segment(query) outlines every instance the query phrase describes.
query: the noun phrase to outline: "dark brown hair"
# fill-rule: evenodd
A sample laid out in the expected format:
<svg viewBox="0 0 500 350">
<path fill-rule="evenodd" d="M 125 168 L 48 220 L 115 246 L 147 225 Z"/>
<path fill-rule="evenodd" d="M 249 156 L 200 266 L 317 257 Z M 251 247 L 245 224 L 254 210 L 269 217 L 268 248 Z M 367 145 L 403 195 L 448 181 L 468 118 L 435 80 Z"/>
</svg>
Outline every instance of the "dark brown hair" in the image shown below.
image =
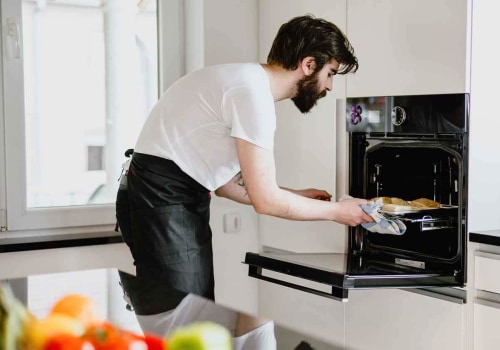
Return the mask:
<svg viewBox="0 0 500 350">
<path fill-rule="evenodd" d="M 307 57 L 314 57 L 316 64 L 316 71 L 321 70 L 325 64 L 334 59 L 340 64 L 338 74 L 345 74 L 351 72 L 355 72 L 358 68 L 358 63 L 357 59 L 354 55 L 354 50 L 347 38 L 337 26 L 330 22 L 320 18 L 316 18 L 310 14 L 293 18 L 286 23 L 282 24 L 275 38 L 267 59 L 267 63 L 279 65 L 286 69 L 293 70 L 297 68 L 300 61 Z"/>
</svg>

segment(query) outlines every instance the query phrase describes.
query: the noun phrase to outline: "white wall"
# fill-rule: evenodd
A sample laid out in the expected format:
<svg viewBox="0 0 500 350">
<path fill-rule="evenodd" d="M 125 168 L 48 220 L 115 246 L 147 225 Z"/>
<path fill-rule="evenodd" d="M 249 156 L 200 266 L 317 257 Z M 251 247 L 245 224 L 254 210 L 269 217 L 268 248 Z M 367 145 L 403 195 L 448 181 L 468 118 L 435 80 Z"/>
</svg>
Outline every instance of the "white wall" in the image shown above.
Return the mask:
<svg viewBox="0 0 500 350">
<path fill-rule="evenodd" d="M 205 48 L 205 66 L 222 63 L 245 62 L 254 62 L 258 60 L 258 0 L 204 0 L 204 10 Z"/>
<path fill-rule="evenodd" d="M 498 111 L 496 105 L 498 98 L 498 82 L 500 78 L 500 47 L 494 43 L 500 30 L 500 24 L 496 16 L 500 9 L 500 3 L 483 0 L 473 0 L 472 36 L 471 79 L 470 134 L 469 194 L 469 231 L 491 230 L 500 228 L 500 174 L 500 138 L 498 134 Z"/>
</svg>

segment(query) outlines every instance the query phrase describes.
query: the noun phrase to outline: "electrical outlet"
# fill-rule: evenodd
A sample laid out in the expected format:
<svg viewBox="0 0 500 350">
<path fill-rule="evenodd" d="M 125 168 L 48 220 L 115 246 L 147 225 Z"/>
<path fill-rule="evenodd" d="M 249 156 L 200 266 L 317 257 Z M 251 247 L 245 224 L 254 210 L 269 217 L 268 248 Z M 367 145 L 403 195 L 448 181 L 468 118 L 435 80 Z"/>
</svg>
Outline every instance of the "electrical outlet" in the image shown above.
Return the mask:
<svg viewBox="0 0 500 350">
<path fill-rule="evenodd" d="M 241 217 L 239 213 L 227 213 L 223 215 L 223 231 L 226 233 L 236 233 L 240 231 L 241 227 Z"/>
</svg>

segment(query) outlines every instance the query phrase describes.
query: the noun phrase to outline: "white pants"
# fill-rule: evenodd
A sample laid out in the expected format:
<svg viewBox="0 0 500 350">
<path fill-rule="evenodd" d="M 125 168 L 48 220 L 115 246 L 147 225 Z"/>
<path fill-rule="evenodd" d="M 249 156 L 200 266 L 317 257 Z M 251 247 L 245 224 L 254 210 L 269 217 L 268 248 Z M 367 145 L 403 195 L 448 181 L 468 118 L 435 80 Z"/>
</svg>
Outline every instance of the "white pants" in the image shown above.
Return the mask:
<svg viewBox="0 0 500 350">
<path fill-rule="evenodd" d="M 175 328 L 199 321 L 211 321 L 221 325 L 228 329 L 233 336 L 233 350 L 276 350 L 276 341 L 274 333 L 274 322 L 270 321 L 259 327 L 239 337 L 234 337 L 238 318 L 238 313 L 216 304 L 212 301 L 193 294 L 188 294 L 175 309 L 155 315 L 137 315 L 138 321 L 143 331 L 149 333 L 167 337 Z"/>
</svg>

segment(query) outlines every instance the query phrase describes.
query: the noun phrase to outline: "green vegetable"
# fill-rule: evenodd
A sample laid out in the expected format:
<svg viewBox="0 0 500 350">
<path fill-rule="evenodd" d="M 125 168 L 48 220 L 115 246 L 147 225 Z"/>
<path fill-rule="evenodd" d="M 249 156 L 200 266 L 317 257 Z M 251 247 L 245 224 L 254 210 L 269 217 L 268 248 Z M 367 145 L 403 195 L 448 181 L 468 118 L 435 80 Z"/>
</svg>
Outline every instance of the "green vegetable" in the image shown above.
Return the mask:
<svg viewBox="0 0 500 350">
<path fill-rule="evenodd" d="M 206 322 L 199 322 L 175 329 L 168 338 L 168 350 L 232 350 L 232 338 L 228 330 L 222 326 L 212 322 L 204 321 Z"/>
<path fill-rule="evenodd" d="M 28 310 L 14 295 L 12 291 L 8 285 L 0 284 L 0 350 L 7 350 L 16 349 L 19 342 L 24 332 L 26 324 L 34 318 L 32 314 Z"/>
</svg>

